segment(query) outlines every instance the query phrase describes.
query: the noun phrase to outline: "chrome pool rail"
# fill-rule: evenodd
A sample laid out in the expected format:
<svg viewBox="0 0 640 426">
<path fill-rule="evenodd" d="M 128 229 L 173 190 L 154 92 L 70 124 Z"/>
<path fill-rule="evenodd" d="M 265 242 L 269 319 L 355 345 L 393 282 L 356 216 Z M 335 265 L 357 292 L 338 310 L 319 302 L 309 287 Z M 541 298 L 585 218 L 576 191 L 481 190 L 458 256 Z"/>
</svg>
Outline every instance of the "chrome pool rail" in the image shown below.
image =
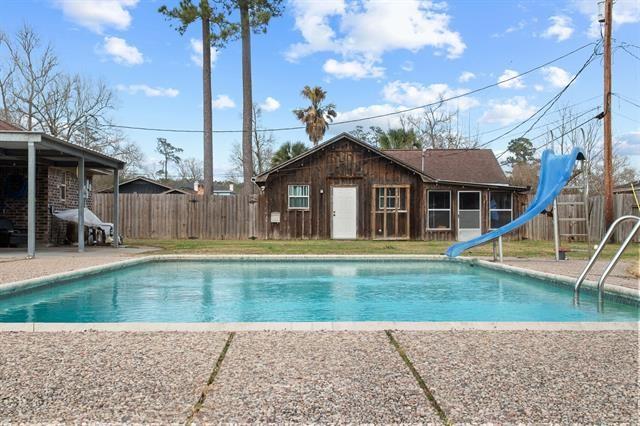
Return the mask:
<svg viewBox="0 0 640 426">
<path fill-rule="evenodd" d="M 576 281 L 574 288 L 575 301 L 578 300 L 580 288 L 590 270 L 593 266 L 600 255 L 617 226 L 623 222 L 631 220 L 636 222 L 629 233 L 605 268 L 597 283 L 598 295 L 599 300 L 602 301 L 603 299 L 602 295 L 604 287 L 604 281 L 613 269 L 624 251 L 630 243 L 635 235 L 640 229 L 640 217 L 632 215 L 625 215 L 615 220 L 607 231 L 604 237 L 599 244 L 593 255 Z"/>
</svg>

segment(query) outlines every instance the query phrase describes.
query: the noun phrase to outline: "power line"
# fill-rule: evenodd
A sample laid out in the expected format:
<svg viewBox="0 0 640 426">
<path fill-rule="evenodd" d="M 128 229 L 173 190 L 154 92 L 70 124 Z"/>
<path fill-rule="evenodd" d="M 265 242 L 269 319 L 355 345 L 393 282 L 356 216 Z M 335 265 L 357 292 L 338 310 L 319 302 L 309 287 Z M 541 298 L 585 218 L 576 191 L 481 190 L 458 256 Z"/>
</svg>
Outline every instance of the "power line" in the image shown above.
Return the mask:
<svg viewBox="0 0 640 426">
<path fill-rule="evenodd" d="M 613 93 L 613 95 L 622 100 L 636 107 L 640 108 L 640 104 L 637 103 L 628 98 L 617 93 Z"/>
<path fill-rule="evenodd" d="M 550 140 L 539 146 L 535 147 L 534 148 L 534 152 L 535 152 L 545 147 L 571 133 L 577 130 L 586 124 L 593 120 L 602 118 L 602 114 L 598 114 L 598 115 L 590 118 L 577 125 L 571 129 Z"/>
<path fill-rule="evenodd" d="M 621 117 L 636 123 L 640 124 L 640 121 L 636 119 L 632 118 L 621 113 L 616 111 L 614 111 L 614 114 Z"/>
<path fill-rule="evenodd" d="M 543 148 L 571 133 L 577 130 L 586 124 L 593 120 L 602 118 L 601 114 L 590 118 L 577 125 L 571 129 L 566 131 L 554 138 L 538 146 L 533 148 L 533 153 L 534 153 Z M 495 158 L 499 159 L 506 154 L 509 150 L 505 150 Z"/>
<path fill-rule="evenodd" d="M 640 61 L 640 57 L 628 50 L 627 47 L 633 47 L 639 49 L 640 49 L 640 47 L 637 46 L 633 44 L 625 42 L 622 42 L 616 46 L 616 48 L 620 48 L 628 54 L 637 60 Z"/>
<path fill-rule="evenodd" d="M 511 124 L 503 126 L 494 129 L 474 134 L 474 137 L 480 136 L 488 134 L 497 132 L 511 127 L 513 125 Z M 580 101 L 573 104 L 568 105 L 561 107 L 566 109 L 581 105 L 597 98 L 601 98 L 601 95 L 596 95 L 594 96 Z M 542 128 L 554 123 L 562 121 L 564 119 L 560 119 L 544 123 L 539 126 L 535 127 L 534 129 Z M 560 111 L 556 111 L 554 114 L 558 113 Z"/>
<path fill-rule="evenodd" d="M 599 43 L 595 43 L 594 49 L 592 53 L 573 77 L 562 89 L 562 90 L 555 95 L 541 107 L 523 121 L 519 123 L 508 131 L 499 136 L 470 149 L 478 149 L 489 145 L 501 139 L 519 128 L 531 120 L 539 114 L 541 114 L 530 127 L 519 137 L 524 138 L 547 113 L 560 98 L 576 80 L 581 73 L 590 65 L 598 54 L 597 50 Z M 456 153 L 463 150 L 459 150 L 448 155 L 456 155 Z"/>
<path fill-rule="evenodd" d="M 492 88 L 534 72 L 574 54 L 588 47 L 593 45 L 597 47 L 598 43 L 592 41 L 556 58 L 516 75 L 511 77 L 470 91 L 429 103 L 410 108 L 382 114 L 348 120 L 338 121 L 331 123 L 332 126 L 365 121 L 397 115 L 442 104 L 454 100 L 458 99 Z M 180 133 L 202 133 L 203 130 L 185 129 L 160 128 L 120 125 L 105 122 L 104 126 L 133 130 Z M 275 128 L 259 129 L 264 132 L 271 132 L 297 130 L 301 130 L 306 127 L 305 126 L 295 126 Z M 243 130 L 214 130 L 213 133 L 223 134 L 224 133 L 243 133 Z"/>
</svg>

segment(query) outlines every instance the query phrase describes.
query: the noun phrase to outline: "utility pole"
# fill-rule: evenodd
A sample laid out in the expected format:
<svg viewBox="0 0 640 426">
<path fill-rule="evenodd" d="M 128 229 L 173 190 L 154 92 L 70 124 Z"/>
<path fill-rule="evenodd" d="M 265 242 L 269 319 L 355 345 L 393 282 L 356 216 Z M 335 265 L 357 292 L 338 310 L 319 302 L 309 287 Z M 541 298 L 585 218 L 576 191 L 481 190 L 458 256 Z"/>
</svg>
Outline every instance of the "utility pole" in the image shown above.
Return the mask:
<svg viewBox="0 0 640 426">
<path fill-rule="evenodd" d="M 612 85 L 611 70 L 611 45 L 613 17 L 613 0 L 605 0 L 604 3 L 604 100 L 603 112 L 604 110 L 604 145 L 603 149 L 604 157 L 604 214 L 606 230 L 613 222 L 613 181 L 612 158 L 612 125 L 611 102 Z"/>
</svg>

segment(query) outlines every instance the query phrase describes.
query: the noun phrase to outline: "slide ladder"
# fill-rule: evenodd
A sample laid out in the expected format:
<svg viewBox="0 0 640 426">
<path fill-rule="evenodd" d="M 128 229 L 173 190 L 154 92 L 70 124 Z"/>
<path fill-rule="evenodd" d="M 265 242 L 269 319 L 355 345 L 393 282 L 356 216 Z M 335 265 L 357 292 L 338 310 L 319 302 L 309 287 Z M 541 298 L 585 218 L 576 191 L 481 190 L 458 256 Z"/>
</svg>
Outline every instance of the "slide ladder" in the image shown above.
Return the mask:
<svg viewBox="0 0 640 426">
<path fill-rule="evenodd" d="M 601 241 L 584 269 L 576 281 L 574 289 L 576 302 L 578 301 L 580 288 L 587 275 L 601 254 L 604 248 L 618 226 L 622 223 L 628 221 L 634 221 L 635 223 L 631 230 L 622 243 L 620 247 L 606 266 L 597 283 L 598 297 L 600 304 L 603 300 L 603 296 L 604 282 L 619 260 L 622 254 L 631 242 L 634 236 L 640 229 L 640 217 L 632 215 L 627 215 L 621 217 L 614 221 L 607 231 L 604 237 Z"/>
<path fill-rule="evenodd" d="M 556 260 L 560 260 L 560 245 L 564 238 L 567 242 L 584 241 L 587 246 L 586 252 L 591 256 L 590 221 L 589 215 L 589 174 L 587 160 L 585 159 L 581 161 L 581 167 L 578 174 L 570 180 L 569 184 L 565 186 L 559 196 L 554 200 L 553 209 L 554 243 Z"/>
</svg>

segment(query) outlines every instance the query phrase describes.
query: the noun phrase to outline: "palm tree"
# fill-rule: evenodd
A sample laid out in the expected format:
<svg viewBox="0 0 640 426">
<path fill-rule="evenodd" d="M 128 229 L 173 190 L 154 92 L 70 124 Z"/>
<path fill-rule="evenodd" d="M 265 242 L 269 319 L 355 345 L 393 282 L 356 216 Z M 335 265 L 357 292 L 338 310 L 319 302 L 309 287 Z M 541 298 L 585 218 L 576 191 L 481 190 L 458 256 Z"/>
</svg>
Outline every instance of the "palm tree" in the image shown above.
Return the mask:
<svg viewBox="0 0 640 426">
<path fill-rule="evenodd" d="M 203 64 L 203 135 L 204 157 L 203 162 L 204 170 L 203 174 L 205 194 L 213 193 L 213 145 L 212 112 L 211 74 L 211 47 L 222 48 L 231 37 L 237 32 L 237 28 L 228 22 L 224 10 L 220 11 L 212 8 L 208 0 L 200 0 L 198 5 L 193 4 L 192 0 L 180 0 L 179 6 L 169 9 L 165 4 L 157 10 L 168 19 L 177 19 L 177 30 L 182 36 L 186 31 L 188 26 L 197 20 L 201 20 L 202 26 Z M 215 30 L 210 29 L 213 23 Z"/>
<path fill-rule="evenodd" d="M 271 166 L 274 167 L 299 155 L 303 153 L 308 150 L 304 143 L 300 142 L 285 142 L 273 155 L 271 161 Z"/>
<path fill-rule="evenodd" d="M 401 128 L 394 129 L 389 129 L 386 131 L 379 133 L 377 142 L 380 149 L 420 149 L 421 145 L 416 133 L 413 129 L 408 130 Z"/>
<path fill-rule="evenodd" d="M 318 86 L 313 87 L 305 86 L 301 93 L 303 97 L 308 99 L 311 103 L 310 107 L 295 109 L 292 113 L 306 126 L 306 132 L 314 146 L 318 144 L 328 129 L 330 124 L 337 115 L 334 104 L 330 103 L 325 105 L 322 104 L 326 97 L 326 91 Z"/>
</svg>

